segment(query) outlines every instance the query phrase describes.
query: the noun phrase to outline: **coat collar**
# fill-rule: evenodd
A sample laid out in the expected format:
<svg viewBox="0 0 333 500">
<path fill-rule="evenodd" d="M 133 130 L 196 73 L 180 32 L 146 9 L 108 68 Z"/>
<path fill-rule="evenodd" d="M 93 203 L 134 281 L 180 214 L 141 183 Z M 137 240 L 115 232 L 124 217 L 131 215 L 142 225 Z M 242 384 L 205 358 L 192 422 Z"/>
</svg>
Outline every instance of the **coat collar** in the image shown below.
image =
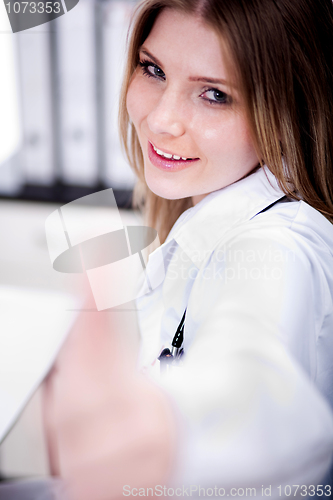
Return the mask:
<svg viewBox="0 0 333 500">
<path fill-rule="evenodd" d="M 175 241 L 189 257 L 198 268 L 227 231 L 236 226 L 249 220 L 270 205 L 286 195 L 281 189 L 275 177 L 265 165 L 246 177 L 234 183 L 208 195 L 196 205 L 182 214 L 173 227 L 166 241 L 148 257 L 151 265 L 157 256 L 153 255 L 162 252 L 165 256 L 170 248 Z"/>
<path fill-rule="evenodd" d="M 193 208 L 188 210 L 188 214 L 175 226 L 170 235 L 187 254 L 199 268 L 207 253 L 213 249 L 224 234 L 232 228 L 252 218 L 265 208 L 285 195 L 278 185 L 276 177 L 265 167 L 257 170 L 248 176 L 226 187 L 212 193 L 207 196 Z"/>
</svg>

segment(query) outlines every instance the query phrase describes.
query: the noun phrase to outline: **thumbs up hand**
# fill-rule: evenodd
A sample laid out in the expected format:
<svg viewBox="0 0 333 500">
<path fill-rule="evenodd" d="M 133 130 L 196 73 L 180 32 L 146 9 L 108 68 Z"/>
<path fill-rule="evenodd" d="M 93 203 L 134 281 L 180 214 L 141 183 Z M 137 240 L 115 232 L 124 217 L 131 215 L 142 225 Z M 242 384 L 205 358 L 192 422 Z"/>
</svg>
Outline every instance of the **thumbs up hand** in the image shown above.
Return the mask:
<svg viewBox="0 0 333 500">
<path fill-rule="evenodd" d="M 122 497 L 124 486 L 128 485 L 132 488 L 146 488 L 165 483 L 169 476 L 175 452 L 175 423 L 167 398 L 150 380 L 137 373 L 135 366 L 136 355 L 133 345 L 137 331 L 135 310 L 109 311 L 98 312 L 88 307 L 80 315 L 67 341 L 59 355 L 56 364 L 45 385 L 45 421 L 48 438 L 51 468 L 67 482 L 67 492 L 70 500 L 109 500 Z"/>
</svg>

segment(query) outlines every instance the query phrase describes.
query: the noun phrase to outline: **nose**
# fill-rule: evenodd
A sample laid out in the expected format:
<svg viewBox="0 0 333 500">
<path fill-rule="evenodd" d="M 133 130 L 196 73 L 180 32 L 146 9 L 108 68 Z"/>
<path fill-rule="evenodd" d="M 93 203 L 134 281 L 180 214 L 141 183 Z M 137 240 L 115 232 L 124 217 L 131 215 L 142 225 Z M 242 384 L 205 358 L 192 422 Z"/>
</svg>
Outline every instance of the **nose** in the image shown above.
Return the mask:
<svg viewBox="0 0 333 500">
<path fill-rule="evenodd" d="M 170 88 L 164 91 L 163 94 L 148 115 L 147 120 L 149 129 L 155 134 L 168 134 L 174 137 L 180 137 L 185 133 L 186 127 L 186 118 L 184 110 L 184 104 L 177 90 Z"/>
</svg>

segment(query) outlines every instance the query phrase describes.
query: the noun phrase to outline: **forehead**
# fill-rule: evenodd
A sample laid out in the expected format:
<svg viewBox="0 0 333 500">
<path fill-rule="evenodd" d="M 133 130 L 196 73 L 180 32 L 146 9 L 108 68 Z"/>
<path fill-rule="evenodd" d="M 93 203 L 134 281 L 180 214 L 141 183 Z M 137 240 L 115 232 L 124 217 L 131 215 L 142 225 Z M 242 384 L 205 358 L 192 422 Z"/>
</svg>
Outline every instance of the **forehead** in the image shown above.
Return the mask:
<svg viewBox="0 0 333 500">
<path fill-rule="evenodd" d="M 187 14 L 171 9 L 164 9 L 157 18 L 149 35 L 142 46 L 159 59 L 162 64 L 168 64 L 177 67 L 181 66 L 183 71 L 200 74 L 207 73 L 212 77 L 226 79 L 226 54 L 225 47 L 222 52 L 222 38 L 198 16 Z"/>
</svg>

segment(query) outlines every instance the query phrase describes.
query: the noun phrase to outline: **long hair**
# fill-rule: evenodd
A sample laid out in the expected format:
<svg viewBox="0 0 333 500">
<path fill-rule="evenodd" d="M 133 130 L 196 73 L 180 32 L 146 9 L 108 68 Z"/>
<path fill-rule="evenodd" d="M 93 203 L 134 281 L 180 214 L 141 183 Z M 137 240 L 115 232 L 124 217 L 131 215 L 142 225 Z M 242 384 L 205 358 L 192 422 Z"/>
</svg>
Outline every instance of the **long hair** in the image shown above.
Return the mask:
<svg viewBox="0 0 333 500">
<path fill-rule="evenodd" d="M 138 64 L 139 49 L 148 36 L 157 17 L 163 9 L 170 8 L 192 15 L 198 16 L 221 37 L 221 45 L 226 46 L 238 79 L 254 144 L 262 165 L 265 164 L 276 177 L 283 191 L 293 199 L 303 199 L 333 222 L 333 8 L 331 0 L 145 0 L 137 6 L 130 33 L 128 59 L 121 95 L 120 110 L 120 130 L 122 142 L 130 163 L 139 178 L 134 193 L 134 205 L 144 208 L 147 223 L 159 231 L 160 241 L 164 241 L 173 224 L 182 212 L 191 206 L 191 199 L 167 200 L 152 193 L 145 182 L 143 170 L 143 157 L 135 129 L 129 118 L 126 108 L 126 97 L 131 78 Z"/>
</svg>

